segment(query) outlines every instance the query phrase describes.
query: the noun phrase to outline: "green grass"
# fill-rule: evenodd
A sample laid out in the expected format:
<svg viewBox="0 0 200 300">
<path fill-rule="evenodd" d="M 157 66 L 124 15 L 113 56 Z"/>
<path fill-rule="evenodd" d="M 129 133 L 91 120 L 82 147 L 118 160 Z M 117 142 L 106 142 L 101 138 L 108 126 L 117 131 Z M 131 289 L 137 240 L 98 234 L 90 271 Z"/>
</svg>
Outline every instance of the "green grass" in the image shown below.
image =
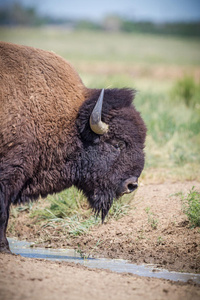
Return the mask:
<svg viewBox="0 0 200 300">
<path fill-rule="evenodd" d="M 192 107 L 187 107 L 184 102 L 176 103 L 170 98 L 169 94 L 149 94 L 142 93 L 136 100 L 136 106 L 142 113 L 142 115 L 147 125 L 148 131 L 146 150 L 146 167 L 158 167 L 173 168 L 182 167 L 186 164 L 200 164 L 200 125 L 199 110 L 195 109 Z"/>
<path fill-rule="evenodd" d="M 154 213 L 152 212 L 150 207 L 146 207 L 145 210 L 146 214 L 147 212 L 148 218 L 148 223 L 151 227 L 151 228 L 155 230 L 156 229 L 157 229 L 159 221 L 154 217 Z"/>
<path fill-rule="evenodd" d="M 40 224 L 44 227 L 54 227 L 59 226 L 69 234 L 73 236 L 77 236 L 85 233 L 92 227 L 101 223 L 101 218 L 94 215 L 89 207 L 86 199 L 80 191 L 79 193 L 75 186 L 56 195 L 48 196 L 47 201 L 47 205 L 41 209 L 37 204 L 34 208 L 30 207 L 29 206 L 30 218 L 34 218 L 34 222 Z M 133 197 L 133 195 L 129 196 L 127 195 L 123 200 L 123 202 L 121 198 L 113 203 L 112 207 L 107 218 L 107 220 L 111 218 L 117 220 L 129 213 L 130 209 L 130 201 Z M 22 205 L 18 211 L 23 211 L 29 207 Z M 15 208 L 12 212 L 12 215 L 15 215 Z"/>
<path fill-rule="evenodd" d="M 191 76 L 184 76 L 184 77 L 178 80 L 177 81 L 174 85 L 173 89 L 172 90 L 172 97 L 174 97 L 177 101 L 181 102 L 184 101 L 187 106 L 194 106 L 200 113 L 200 81 L 197 83 L 195 82 L 193 77 Z"/>
<path fill-rule="evenodd" d="M 89 230 L 93 226 L 100 223 L 100 218 L 95 218 L 95 216 L 90 213 L 89 207 L 82 193 L 78 192 L 76 188 L 73 187 L 56 195 L 48 196 L 47 201 L 47 206 L 41 209 L 40 206 L 36 206 L 30 213 L 30 217 L 35 219 L 35 223 L 40 223 L 44 227 L 52 227 L 61 226 L 62 230 L 66 231 L 73 236 L 77 236 L 83 234 Z"/>
<path fill-rule="evenodd" d="M 188 194 L 184 196 L 184 195 L 181 196 L 182 204 L 182 208 L 183 212 L 187 215 L 188 219 L 189 220 L 192 227 L 200 227 L 200 192 L 196 190 L 195 189 L 194 185 L 193 187 L 189 192 Z"/>
</svg>

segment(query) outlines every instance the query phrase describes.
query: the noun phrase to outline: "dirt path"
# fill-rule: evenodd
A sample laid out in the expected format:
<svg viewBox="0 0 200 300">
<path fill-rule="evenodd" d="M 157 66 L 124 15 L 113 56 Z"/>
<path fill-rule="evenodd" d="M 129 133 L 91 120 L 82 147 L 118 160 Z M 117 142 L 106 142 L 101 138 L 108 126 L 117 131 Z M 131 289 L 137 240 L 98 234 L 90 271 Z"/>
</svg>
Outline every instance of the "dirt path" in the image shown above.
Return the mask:
<svg viewBox="0 0 200 300">
<path fill-rule="evenodd" d="M 88 269 L 82 266 L 63 262 L 54 262 L 42 260 L 25 258 L 13 255 L 0 254 L 0 300 L 21 300 L 25 299 L 34 300 L 68 299 L 66 300 L 77 299 L 97 300 L 104 299 L 124 300 L 129 299 L 146 299 L 150 300 L 161 299 L 181 300 L 188 299 L 199 300 L 200 296 L 200 287 L 190 284 L 181 284 L 175 283 L 165 280 L 139 277 L 127 274 L 118 274 L 103 270 Z"/>
</svg>

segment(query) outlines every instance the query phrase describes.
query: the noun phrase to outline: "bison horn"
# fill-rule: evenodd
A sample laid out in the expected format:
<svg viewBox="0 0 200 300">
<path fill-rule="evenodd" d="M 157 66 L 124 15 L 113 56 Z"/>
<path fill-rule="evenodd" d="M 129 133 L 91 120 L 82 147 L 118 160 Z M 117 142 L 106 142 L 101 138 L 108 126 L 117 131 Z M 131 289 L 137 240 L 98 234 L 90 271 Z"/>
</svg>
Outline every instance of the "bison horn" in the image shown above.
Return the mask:
<svg viewBox="0 0 200 300">
<path fill-rule="evenodd" d="M 104 89 L 102 89 L 101 93 L 95 106 L 90 117 L 90 126 L 91 130 L 97 134 L 101 135 L 107 133 L 109 126 L 105 123 L 101 121 L 102 106 L 103 102 L 104 94 Z"/>
</svg>

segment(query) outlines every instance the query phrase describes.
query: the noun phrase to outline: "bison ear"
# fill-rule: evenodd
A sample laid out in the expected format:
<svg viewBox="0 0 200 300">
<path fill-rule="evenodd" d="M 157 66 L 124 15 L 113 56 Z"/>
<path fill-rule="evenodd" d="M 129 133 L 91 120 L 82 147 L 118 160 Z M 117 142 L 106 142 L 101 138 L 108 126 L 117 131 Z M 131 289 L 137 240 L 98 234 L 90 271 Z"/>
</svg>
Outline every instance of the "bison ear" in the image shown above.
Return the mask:
<svg viewBox="0 0 200 300">
<path fill-rule="evenodd" d="M 136 92 L 136 90 L 127 88 L 123 88 L 119 89 L 106 89 L 105 94 L 104 101 L 103 112 L 104 114 L 104 111 L 119 110 L 125 107 L 130 107 L 133 102 Z"/>
</svg>

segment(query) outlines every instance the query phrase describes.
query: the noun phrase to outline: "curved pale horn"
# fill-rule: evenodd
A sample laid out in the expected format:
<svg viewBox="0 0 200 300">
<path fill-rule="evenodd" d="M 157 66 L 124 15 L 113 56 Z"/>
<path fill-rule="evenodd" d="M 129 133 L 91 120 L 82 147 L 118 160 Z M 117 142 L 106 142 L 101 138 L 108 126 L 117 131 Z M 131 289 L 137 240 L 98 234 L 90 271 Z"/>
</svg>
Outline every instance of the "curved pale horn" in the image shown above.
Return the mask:
<svg viewBox="0 0 200 300">
<path fill-rule="evenodd" d="M 101 93 L 94 108 L 90 117 L 90 126 L 91 130 L 97 134 L 101 135 L 106 133 L 108 131 L 109 127 L 106 123 L 102 122 L 101 119 L 102 108 L 104 93 L 104 89 L 102 89 Z"/>
</svg>

